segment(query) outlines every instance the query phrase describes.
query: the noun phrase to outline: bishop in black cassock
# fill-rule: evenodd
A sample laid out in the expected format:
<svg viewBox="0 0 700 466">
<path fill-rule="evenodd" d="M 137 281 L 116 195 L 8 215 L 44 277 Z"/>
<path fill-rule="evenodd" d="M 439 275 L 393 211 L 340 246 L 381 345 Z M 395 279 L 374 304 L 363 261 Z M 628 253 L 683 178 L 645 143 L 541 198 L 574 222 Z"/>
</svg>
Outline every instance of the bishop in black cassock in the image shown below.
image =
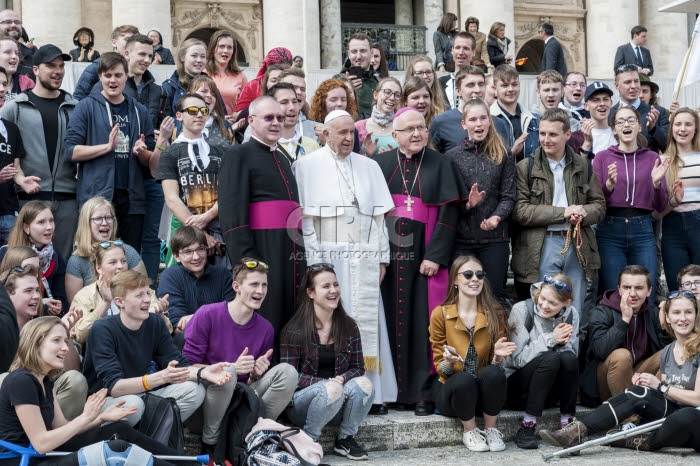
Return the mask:
<svg viewBox="0 0 700 466">
<path fill-rule="evenodd" d="M 273 325 L 275 333 L 275 355 L 278 355 L 280 332 L 295 310 L 297 288 L 305 271 L 305 264 L 300 225 L 301 214 L 296 181 L 291 170 L 290 162 L 277 148 L 277 141 L 280 137 L 282 124 L 274 119 L 265 122 L 265 117 L 283 115 L 279 104 L 272 98 L 262 97 L 251 103 L 249 121 L 254 133 L 249 142 L 233 147 L 223 158 L 219 175 L 219 217 L 230 262 L 235 265 L 242 257 L 249 257 L 263 261 L 269 266 L 267 296 L 258 312 Z"/>
<path fill-rule="evenodd" d="M 430 399 L 428 386 L 434 372 L 428 328 L 431 312 L 446 298 L 448 283 L 448 271 L 454 244 L 459 204 L 463 197 L 453 163 L 441 154 L 427 147 L 428 134 L 423 116 L 413 109 L 403 109 L 396 112 L 393 136 L 399 147 L 374 157 L 382 170 L 396 207 L 386 218 L 391 250 L 391 263 L 381 287 L 398 385 L 398 403 L 409 404 Z"/>
</svg>

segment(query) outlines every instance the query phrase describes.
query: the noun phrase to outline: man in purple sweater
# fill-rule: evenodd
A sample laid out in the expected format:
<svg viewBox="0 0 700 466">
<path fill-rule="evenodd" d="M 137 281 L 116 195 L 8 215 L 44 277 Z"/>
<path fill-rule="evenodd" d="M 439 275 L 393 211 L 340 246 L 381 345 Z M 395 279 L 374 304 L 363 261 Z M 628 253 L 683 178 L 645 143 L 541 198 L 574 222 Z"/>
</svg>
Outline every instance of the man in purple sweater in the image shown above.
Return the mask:
<svg viewBox="0 0 700 466">
<path fill-rule="evenodd" d="M 185 344 L 182 354 L 193 364 L 210 364 L 214 362 L 232 362 L 227 369 L 237 375 L 238 381 L 249 385 L 261 397 L 265 410 L 265 418 L 276 419 L 289 404 L 298 382 L 298 373 L 290 364 L 282 363 L 270 368 L 270 358 L 273 352 L 274 332 L 271 323 L 257 313 L 267 293 L 267 282 L 268 266 L 263 262 L 249 258 L 243 258 L 233 268 L 233 289 L 236 294 L 234 301 L 216 303 L 202 306 L 193 316 L 185 329 Z M 203 449 L 213 448 L 219 437 L 220 425 L 235 388 L 232 383 L 221 386 L 209 385 L 203 405 L 205 423 L 202 435 Z"/>
</svg>

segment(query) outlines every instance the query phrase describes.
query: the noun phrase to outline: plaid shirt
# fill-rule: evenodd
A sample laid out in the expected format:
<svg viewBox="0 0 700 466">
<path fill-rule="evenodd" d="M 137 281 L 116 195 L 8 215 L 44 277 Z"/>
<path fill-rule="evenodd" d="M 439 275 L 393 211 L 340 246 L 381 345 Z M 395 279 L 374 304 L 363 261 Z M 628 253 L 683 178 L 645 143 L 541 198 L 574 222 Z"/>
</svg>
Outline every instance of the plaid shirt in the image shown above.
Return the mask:
<svg viewBox="0 0 700 466">
<path fill-rule="evenodd" d="M 299 372 L 299 378 L 297 390 L 305 388 L 326 379 L 318 377 L 319 353 L 319 347 L 320 341 L 317 332 L 314 332 L 314 340 L 311 352 L 307 355 L 302 355 L 302 345 L 291 343 L 289 334 L 283 334 L 280 349 L 280 362 L 292 365 Z M 348 340 L 345 349 L 336 355 L 334 376 L 343 376 L 345 383 L 354 378 L 364 375 L 364 362 L 361 339 L 358 327 L 355 323 L 352 330 L 352 335 Z"/>
</svg>

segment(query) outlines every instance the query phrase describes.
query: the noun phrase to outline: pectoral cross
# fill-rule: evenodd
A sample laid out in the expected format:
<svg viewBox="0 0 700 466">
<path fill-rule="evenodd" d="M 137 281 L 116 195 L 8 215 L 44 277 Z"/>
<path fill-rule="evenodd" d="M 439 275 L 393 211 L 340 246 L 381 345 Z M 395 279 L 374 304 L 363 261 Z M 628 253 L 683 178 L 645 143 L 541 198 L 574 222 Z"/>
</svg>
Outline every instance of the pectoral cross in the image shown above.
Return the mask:
<svg viewBox="0 0 700 466">
<path fill-rule="evenodd" d="M 411 212 L 412 210 L 412 204 L 416 202 L 409 196 L 404 201 L 407 207 L 407 211 Z"/>
</svg>

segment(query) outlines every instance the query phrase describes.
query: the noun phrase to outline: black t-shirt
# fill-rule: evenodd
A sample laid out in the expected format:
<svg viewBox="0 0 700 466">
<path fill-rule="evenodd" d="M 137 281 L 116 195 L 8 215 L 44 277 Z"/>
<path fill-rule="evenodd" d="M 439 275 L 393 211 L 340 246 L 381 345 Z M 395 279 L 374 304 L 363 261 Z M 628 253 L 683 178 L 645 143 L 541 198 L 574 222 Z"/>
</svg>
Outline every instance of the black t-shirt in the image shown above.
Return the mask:
<svg viewBox="0 0 700 466">
<path fill-rule="evenodd" d="M 4 380 L 0 389 L 0 438 L 7 441 L 23 446 L 28 446 L 30 442 L 16 414 L 15 407 L 19 405 L 34 405 L 39 407 L 46 429 L 51 431 L 54 415 L 53 382 L 46 377 L 44 379 L 43 388 L 36 377 L 24 369 L 18 369 L 8 374 Z"/>
<path fill-rule="evenodd" d="M 65 101 L 65 95 L 62 91 L 57 98 L 51 98 L 47 99 L 36 95 L 31 90 L 27 92 L 29 101 L 34 104 L 41 115 L 43 126 L 43 130 L 48 157 L 52 172 L 58 143 L 59 123 L 58 113 L 60 105 Z"/>
<path fill-rule="evenodd" d="M 118 105 L 110 103 L 112 118 L 112 125 L 119 123 L 120 129 L 117 146 L 114 151 L 115 165 L 115 189 L 123 189 L 125 190 L 129 188 L 129 166 L 130 162 L 131 146 L 129 138 L 129 120 L 128 103 L 126 99 Z"/>
<path fill-rule="evenodd" d="M 335 374 L 335 355 L 334 344 L 327 344 L 325 345 L 319 344 L 319 360 L 317 376 L 323 378 L 333 378 Z"/>
<path fill-rule="evenodd" d="M 22 142 L 18 127 L 13 123 L 2 118 L 2 122 L 7 130 L 7 140 L 0 133 L 0 169 L 8 165 L 13 164 L 15 158 L 22 158 L 24 155 Z M 10 180 L 0 185 L 0 215 L 13 215 L 19 210 L 14 181 Z"/>
</svg>

